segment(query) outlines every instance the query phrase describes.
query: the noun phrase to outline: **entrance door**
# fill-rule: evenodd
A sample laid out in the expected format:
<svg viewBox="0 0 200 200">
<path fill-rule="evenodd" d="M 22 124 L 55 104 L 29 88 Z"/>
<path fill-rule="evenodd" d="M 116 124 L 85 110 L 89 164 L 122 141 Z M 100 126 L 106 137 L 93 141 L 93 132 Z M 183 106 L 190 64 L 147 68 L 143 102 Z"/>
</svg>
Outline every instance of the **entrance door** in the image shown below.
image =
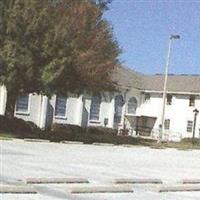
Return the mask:
<svg viewBox="0 0 200 200">
<path fill-rule="evenodd" d="M 118 129 L 119 125 L 123 124 L 122 123 L 122 111 L 124 104 L 124 100 L 122 95 L 117 95 L 115 98 L 115 106 L 114 121 L 114 128 L 117 129 Z"/>
</svg>

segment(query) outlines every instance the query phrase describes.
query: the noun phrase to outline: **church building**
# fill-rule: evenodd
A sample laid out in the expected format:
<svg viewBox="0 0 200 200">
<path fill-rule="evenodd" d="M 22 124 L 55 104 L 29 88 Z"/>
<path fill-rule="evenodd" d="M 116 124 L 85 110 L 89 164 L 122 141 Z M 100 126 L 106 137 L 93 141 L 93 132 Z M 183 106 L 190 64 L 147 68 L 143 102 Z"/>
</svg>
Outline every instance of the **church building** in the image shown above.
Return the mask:
<svg viewBox="0 0 200 200">
<path fill-rule="evenodd" d="M 162 114 L 164 75 L 160 74 L 152 75 L 147 75 L 139 73 L 127 68 L 119 67 L 112 76 L 117 83 L 119 90 L 118 92 L 103 92 L 95 96 L 91 96 L 87 94 L 77 95 L 69 93 L 68 97 L 58 96 L 54 95 L 50 98 L 40 95 L 34 93 L 18 97 L 15 108 L 15 117 L 34 122 L 40 128 L 44 129 L 50 126 L 54 123 L 68 124 L 72 124 L 84 127 L 91 126 L 102 126 L 117 129 L 119 134 L 130 135 L 134 136 L 139 135 L 150 137 L 157 138 L 159 134 Z M 194 109 L 200 110 L 200 76 L 194 75 L 176 75 L 170 74 L 168 78 L 164 130 L 163 138 L 167 140 L 178 141 L 183 138 L 192 137 L 194 125 Z M 5 115 L 6 99 L 6 89 L 3 85 L 0 89 L 0 115 Z M 200 138 L 200 116 L 197 115 L 195 137 Z"/>
</svg>

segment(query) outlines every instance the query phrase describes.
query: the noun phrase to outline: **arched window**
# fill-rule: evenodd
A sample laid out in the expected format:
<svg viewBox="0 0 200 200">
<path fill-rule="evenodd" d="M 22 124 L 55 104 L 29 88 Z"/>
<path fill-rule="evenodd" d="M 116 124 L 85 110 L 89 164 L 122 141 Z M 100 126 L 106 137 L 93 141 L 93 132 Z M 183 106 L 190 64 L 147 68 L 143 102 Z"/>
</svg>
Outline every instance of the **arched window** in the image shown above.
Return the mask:
<svg viewBox="0 0 200 200">
<path fill-rule="evenodd" d="M 101 101 L 101 96 L 99 95 L 95 95 L 97 96 L 93 96 L 91 101 L 90 116 L 90 120 L 99 120 L 100 107 Z"/>
<path fill-rule="evenodd" d="M 122 110 L 124 103 L 123 96 L 121 95 L 117 95 L 115 98 L 115 107 L 114 122 L 116 123 L 120 123 L 121 121 L 122 114 Z"/>
<path fill-rule="evenodd" d="M 128 102 L 128 114 L 135 114 L 136 113 L 137 105 L 137 99 L 135 97 L 131 97 Z"/>
</svg>

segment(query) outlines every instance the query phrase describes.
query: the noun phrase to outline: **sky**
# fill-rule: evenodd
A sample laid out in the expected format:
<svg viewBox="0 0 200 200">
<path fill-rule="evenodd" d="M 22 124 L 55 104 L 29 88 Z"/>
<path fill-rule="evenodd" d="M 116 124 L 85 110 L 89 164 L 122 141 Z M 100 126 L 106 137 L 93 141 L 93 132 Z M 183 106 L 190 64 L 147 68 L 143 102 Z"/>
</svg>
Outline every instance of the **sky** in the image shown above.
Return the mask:
<svg viewBox="0 0 200 200">
<path fill-rule="evenodd" d="M 166 61 L 169 38 L 171 34 L 180 34 L 180 40 L 173 40 L 172 47 L 169 73 L 174 74 L 200 74 L 200 0 L 113 0 L 113 1 L 106 12 L 104 16 L 110 23 L 112 25 L 114 34 L 119 44 L 122 49 L 122 53 L 120 57 L 121 62 L 126 66 L 143 73 L 147 74 L 164 73 L 164 70 Z"/>
</svg>

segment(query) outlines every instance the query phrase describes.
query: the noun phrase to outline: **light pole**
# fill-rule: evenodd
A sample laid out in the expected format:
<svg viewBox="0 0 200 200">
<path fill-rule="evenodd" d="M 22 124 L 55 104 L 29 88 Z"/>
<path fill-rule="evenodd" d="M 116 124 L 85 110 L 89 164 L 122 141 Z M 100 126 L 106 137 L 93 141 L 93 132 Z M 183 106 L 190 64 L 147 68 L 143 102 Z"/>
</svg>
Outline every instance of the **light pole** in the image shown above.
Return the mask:
<svg viewBox="0 0 200 200">
<path fill-rule="evenodd" d="M 161 124 L 161 128 L 158 142 L 160 142 L 160 140 L 161 140 L 164 133 L 164 127 L 165 117 L 165 113 L 166 97 L 167 84 L 168 76 L 169 66 L 170 58 L 171 48 L 172 40 L 175 39 L 180 39 L 180 35 L 171 35 L 169 39 L 169 43 L 167 57 L 165 71 L 165 77 L 164 82 L 163 93 L 163 97 L 162 112 Z"/>
<path fill-rule="evenodd" d="M 195 137 L 196 123 L 197 116 L 199 112 L 199 111 L 200 110 L 196 109 L 194 111 L 193 109 L 194 115 L 194 121 L 193 132 L 192 143 L 194 144 Z"/>
</svg>

